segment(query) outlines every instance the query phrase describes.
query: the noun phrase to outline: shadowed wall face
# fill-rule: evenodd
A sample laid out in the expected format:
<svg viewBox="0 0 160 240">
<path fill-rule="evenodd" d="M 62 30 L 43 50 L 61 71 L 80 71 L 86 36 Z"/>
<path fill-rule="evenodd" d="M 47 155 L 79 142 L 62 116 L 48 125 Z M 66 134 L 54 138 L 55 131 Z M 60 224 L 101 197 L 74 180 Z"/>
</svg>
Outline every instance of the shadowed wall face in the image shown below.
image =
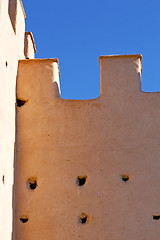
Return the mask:
<svg viewBox="0 0 160 240">
<path fill-rule="evenodd" d="M 85 240 L 110 239 L 114 240 L 121 239 L 125 240 L 132 239 L 142 240 L 159 239 L 160 231 L 158 219 L 160 214 L 159 193 L 159 183 L 160 179 L 159 170 L 160 119 L 159 94 L 147 94 L 140 91 L 141 55 L 100 57 L 101 85 L 101 95 L 98 99 L 84 101 L 66 100 L 59 98 L 58 83 L 58 66 L 55 60 L 38 60 L 20 61 L 19 66 L 17 84 L 17 98 L 25 100 L 25 104 L 17 109 L 17 123 L 18 129 L 17 133 L 16 206 L 16 220 L 17 240 L 39 239 L 56 240 L 62 239 L 67 240 L 80 238 Z"/>
</svg>

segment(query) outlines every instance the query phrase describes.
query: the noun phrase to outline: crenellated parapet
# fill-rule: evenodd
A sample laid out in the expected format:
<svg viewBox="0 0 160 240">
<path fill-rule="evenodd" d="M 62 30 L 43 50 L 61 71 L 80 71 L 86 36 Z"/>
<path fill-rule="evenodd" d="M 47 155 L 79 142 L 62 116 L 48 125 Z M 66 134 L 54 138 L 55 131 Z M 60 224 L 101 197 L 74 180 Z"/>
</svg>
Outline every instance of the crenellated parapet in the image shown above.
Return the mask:
<svg viewBox="0 0 160 240">
<path fill-rule="evenodd" d="M 160 216 L 159 189 L 160 176 L 159 171 L 160 120 L 159 93 L 145 93 L 141 91 L 142 55 L 100 56 L 100 78 L 101 92 L 99 98 L 88 100 L 70 100 L 62 99 L 59 94 L 58 63 L 57 59 L 20 60 L 17 81 L 17 116 L 16 155 L 17 159 L 16 178 L 16 210 L 15 221 L 17 240 L 25 238 L 32 240 L 36 238 L 40 240 L 47 239 L 87 239 L 91 240 L 104 239 L 142 240 L 159 239 L 160 232 L 159 223 Z"/>
<path fill-rule="evenodd" d="M 142 57 L 139 53 L 134 55 L 118 55 L 104 56 L 100 56 L 99 60 L 100 62 L 100 68 L 101 90 L 101 95 L 104 95 L 104 97 L 109 94 L 112 94 L 112 91 L 116 92 L 116 96 L 121 95 L 125 95 L 130 92 L 130 94 L 133 93 L 133 94 L 138 92 L 141 91 L 141 83 L 142 61 Z"/>
<path fill-rule="evenodd" d="M 28 32 L 25 33 L 25 21 L 26 17 L 22 2 L 21 0 L 1 0 L 0 3 L 0 24 L 1 30 L 0 34 L 4 36 L 3 37 L 5 41 L 5 46 L 8 46 L 7 42 L 11 45 L 13 45 L 16 50 L 17 56 L 18 54 L 18 59 L 28 58 L 34 58 L 34 54 L 36 51 L 34 39 L 32 33 Z M 4 33 L 2 32 L 7 32 L 5 37 Z"/>
</svg>

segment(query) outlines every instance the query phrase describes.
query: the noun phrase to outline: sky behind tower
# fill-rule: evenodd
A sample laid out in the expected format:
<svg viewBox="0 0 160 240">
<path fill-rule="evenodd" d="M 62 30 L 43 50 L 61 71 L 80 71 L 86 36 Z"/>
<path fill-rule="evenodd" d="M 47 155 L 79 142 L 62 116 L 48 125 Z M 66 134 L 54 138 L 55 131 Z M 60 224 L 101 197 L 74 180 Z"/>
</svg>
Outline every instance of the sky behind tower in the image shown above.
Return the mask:
<svg viewBox="0 0 160 240">
<path fill-rule="evenodd" d="M 45 1 L 39 0 L 22 0 L 24 5 L 25 11 L 27 16 L 26 21 L 26 31 L 32 31 L 34 36 L 37 48 L 36 58 L 59 58 L 61 76 L 60 78 L 62 98 L 75 99 L 90 99 L 98 97 L 100 93 L 100 76 L 99 55 L 124 54 L 131 54 L 142 53 L 142 91 L 160 91 L 160 61 L 159 57 L 160 49 L 160 33 L 159 29 L 160 21 L 160 0 L 136 0 L 132 1 L 126 0 L 94 0 L 83 0 L 79 1 L 75 0 L 49 0 Z"/>
</svg>

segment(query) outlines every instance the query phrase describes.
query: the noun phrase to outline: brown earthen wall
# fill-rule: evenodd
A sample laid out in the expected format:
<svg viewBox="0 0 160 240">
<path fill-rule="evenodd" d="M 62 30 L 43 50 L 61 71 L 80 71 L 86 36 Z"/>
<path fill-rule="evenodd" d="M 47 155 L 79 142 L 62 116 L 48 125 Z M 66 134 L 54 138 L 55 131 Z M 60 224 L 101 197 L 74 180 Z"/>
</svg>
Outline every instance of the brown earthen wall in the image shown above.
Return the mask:
<svg viewBox="0 0 160 240">
<path fill-rule="evenodd" d="M 115 240 L 119 239 L 158 240 L 160 234 L 159 221 L 155 220 L 160 215 L 159 188 L 160 175 L 159 170 L 160 120 L 159 93 L 142 93 L 141 88 L 141 55 L 131 55 L 127 56 L 116 56 L 100 57 L 101 96 L 97 99 L 80 101 L 74 100 L 63 100 L 58 95 L 58 78 L 53 74 L 59 70 L 55 59 L 41 60 L 28 60 L 20 61 L 17 82 L 17 97 L 26 101 L 24 105 L 17 108 L 17 144 L 16 205 L 16 240 L 40 239 L 55 240 L 86 239 L 90 240 L 99 239 L 104 240 L 108 239 Z"/>
<path fill-rule="evenodd" d="M 145 93 L 141 91 L 141 55 L 117 56 L 100 56 L 100 74 L 101 94 L 99 98 L 91 100 L 65 100 L 60 98 L 59 74 L 58 59 L 41 59 L 31 60 L 36 50 L 32 34 L 25 31 L 25 15 L 21 0 L 0 0 L 0 87 L 1 91 L 0 98 L 0 194 L 1 198 L 0 213 L 0 239 L 7 240 L 36 240 L 60 240 L 80 239 L 89 240 L 105 239 L 115 240 L 119 239 L 128 240 L 159 240 L 160 230 L 159 226 L 160 214 L 159 192 L 160 138 L 160 122 L 159 93 Z M 15 106 L 17 96 L 17 115 L 15 116 Z M 16 143 L 15 140 L 15 119 L 16 117 Z M 14 160 L 14 150 L 16 156 Z"/>
</svg>

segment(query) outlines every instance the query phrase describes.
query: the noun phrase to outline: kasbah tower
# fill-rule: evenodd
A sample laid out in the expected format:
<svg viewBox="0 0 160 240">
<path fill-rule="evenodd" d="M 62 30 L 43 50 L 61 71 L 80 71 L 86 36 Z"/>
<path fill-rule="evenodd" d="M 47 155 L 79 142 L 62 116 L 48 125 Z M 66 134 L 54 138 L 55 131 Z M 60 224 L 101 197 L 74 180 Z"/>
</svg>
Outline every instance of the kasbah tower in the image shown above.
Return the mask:
<svg viewBox="0 0 160 240">
<path fill-rule="evenodd" d="M 58 59 L 34 59 L 34 54 L 36 50 L 32 33 L 25 31 L 25 14 L 21 0 L 0 0 L 0 240 L 117 240 L 160 240 L 160 93 L 146 93 L 141 91 L 141 73 L 142 59 L 140 54 L 135 55 L 103 56 L 99 57 L 100 65 L 100 82 L 101 90 L 100 97 L 90 100 L 65 100 L 60 97 L 59 72 Z"/>
</svg>

